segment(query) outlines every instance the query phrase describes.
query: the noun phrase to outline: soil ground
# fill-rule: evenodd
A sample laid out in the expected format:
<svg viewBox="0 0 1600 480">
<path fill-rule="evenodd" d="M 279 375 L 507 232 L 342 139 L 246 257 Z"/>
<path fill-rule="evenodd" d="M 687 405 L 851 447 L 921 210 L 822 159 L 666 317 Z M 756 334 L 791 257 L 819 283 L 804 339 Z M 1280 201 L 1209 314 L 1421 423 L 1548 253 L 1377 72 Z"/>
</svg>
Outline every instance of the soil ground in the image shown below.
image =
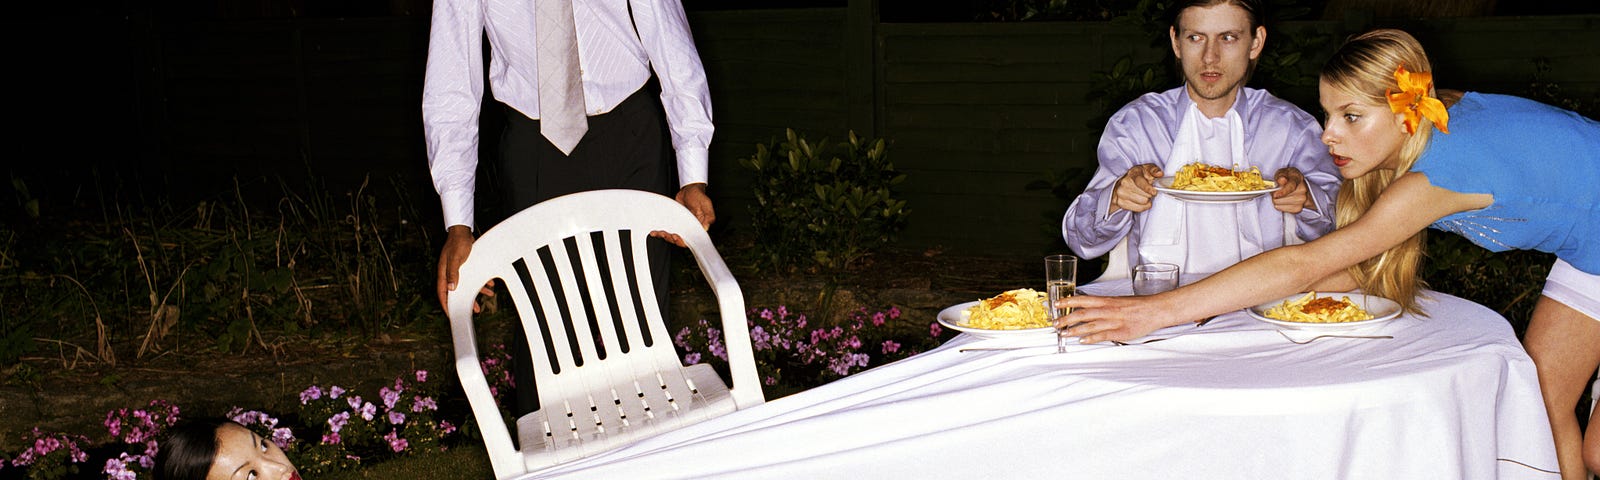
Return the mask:
<svg viewBox="0 0 1600 480">
<path fill-rule="evenodd" d="M 156 398 L 173 402 L 186 412 L 217 415 L 235 406 L 275 413 L 294 412 L 298 393 L 310 385 L 337 385 L 370 392 L 417 368 L 453 375 L 449 330 L 442 317 L 437 324 L 416 326 L 371 338 L 352 336 L 336 339 L 315 339 L 264 332 L 265 340 L 241 353 L 218 353 L 207 338 L 169 338 L 161 353 L 134 358 L 137 345 L 114 345 L 119 361 L 115 366 L 78 354 L 77 345 L 90 346 L 94 340 L 47 340 L 41 349 L 0 373 L 0 452 L 19 452 L 22 433 L 32 428 L 87 435 L 92 443 L 105 442 L 104 415 L 112 409 L 143 407 Z M 950 255 L 933 250 L 889 252 L 868 257 L 841 281 L 831 297 L 832 312 L 850 312 L 861 306 L 875 312 L 895 305 L 903 312 L 901 326 L 910 334 L 927 335 L 927 326 L 941 308 L 1036 283 L 1042 272 L 1036 254 L 1001 257 Z M 738 275 L 748 307 L 816 308 L 825 284 L 821 276 L 804 274 Z M 708 318 L 715 303 L 702 283 L 674 280 L 674 319 Z"/>
</svg>

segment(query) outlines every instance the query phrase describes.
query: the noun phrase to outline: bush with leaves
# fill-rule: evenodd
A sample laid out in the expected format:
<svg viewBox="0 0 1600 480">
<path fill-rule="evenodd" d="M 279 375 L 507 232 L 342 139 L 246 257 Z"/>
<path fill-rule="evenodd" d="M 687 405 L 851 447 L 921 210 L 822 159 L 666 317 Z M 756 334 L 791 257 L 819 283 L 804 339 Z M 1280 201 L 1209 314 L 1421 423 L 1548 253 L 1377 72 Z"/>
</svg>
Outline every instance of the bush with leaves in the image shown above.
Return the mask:
<svg viewBox="0 0 1600 480">
<path fill-rule="evenodd" d="M 896 306 L 884 311 L 869 312 L 863 307 L 836 324 L 828 324 L 781 305 L 775 308 L 752 308 L 747 316 L 753 353 L 759 377 L 764 385 L 798 389 L 812 388 L 872 367 L 905 358 L 938 346 L 941 342 L 940 331 L 936 328 L 923 335 L 921 326 L 901 317 L 901 312 Z M 719 368 L 725 368 L 728 357 L 720 325 L 701 318 L 695 323 L 680 328 L 673 337 L 674 343 L 682 353 L 684 364 L 710 363 Z"/>
<path fill-rule="evenodd" d="M 1429 288 L 1467 299 L 1486 306 L 1507 317 L 1519 337 L 1526 330 L 1535 303 L 1541 294 L 1545 279 L 1554 261 L 1554 255 L 1535 251 L 1519 250 L 1495 253 L 1473 244 L 1464 238 L 1453 234 L 1430 234 L 1427 238 L 1427 260 L 1421 272 Z"/>
<path fill-rule="evenodd" d="M 89 444 L 87 438 L 79 435 L 45 432 L 35 427 L 23 443 L 30 446 L 9 460 L 10 466 L 6 468 L 4 459 L 0 459 L 0 467 L 12 471 L 3 473 L 22 475 L 31 480 L 50 480 L 67 478 L 78 473 L 80 464 L 88 462 L 88 454 L 82 449 Z"/>
<path fill-rule="evenodd" d="M 758 145 L 755 155 L 740 160 L 741 165 L 753 171 L 755 203 L 750 207 L 756 243 L 754 249 L 757 266 L 780 269 L 803 268 L 830 273 L 841 272 L 862 257 L 889 244 L 904 227 L 909 213 L 904 200 L 896 198 L 892 188 L 906 178 L 888 159 L 886 142 L 882 139 L 861 139 L 851 132 L 846 143 L 830 143 L 826 138 L 814 144 L 789 128 L 784 140 Z"/>
<path fill-rule="evenodd" d="M 316 434 L 307 436 L 307 446 L 289 452 L 297 467 L 308 473 L 315 474 L 350 468 L 376 457 L 398 456 L 441 448 L 445 438 L 457 430 L 456 425 L 447 420 L 437 420 L 439 389 L 437 382 L 428 383 L 429 371 L 417 370 L 413 374 L 397 377 L 391 386 L 382 387 L 377 398 L 367 399 L 336 385 L 326 388 L 314 385 L 301 392 L 301 417 Z"/>
</svg>

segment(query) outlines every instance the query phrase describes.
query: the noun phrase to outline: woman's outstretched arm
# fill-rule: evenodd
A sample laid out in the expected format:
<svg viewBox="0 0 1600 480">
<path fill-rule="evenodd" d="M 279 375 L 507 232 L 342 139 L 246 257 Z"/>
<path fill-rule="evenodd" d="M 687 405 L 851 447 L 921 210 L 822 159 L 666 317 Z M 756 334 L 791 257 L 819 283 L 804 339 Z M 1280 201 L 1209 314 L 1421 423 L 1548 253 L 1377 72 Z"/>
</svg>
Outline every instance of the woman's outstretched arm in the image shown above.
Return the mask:
<svg viewBox="0 0 1600 480">
<path fill-rule="evenodd" d="M 1408 173 L 1395 180 L 1360 220 L 1309 243 L 1275 249 L 1248 259 L 1198 282 L 1169 292 L 1147 297 L 1106 297 L 1078 296 L 1063 300 L 1062 304 L 1072 308 L 1072 312 L 1056 321 L 1074 326 L 1067 331 L 1085 343 L 1135 339 L 1159 328 L 1188 322 L 1254 305 L 1320 286 L 1354 286 L 1347 278 L 1340 279 L 1346 268 L 1379 254 L 1425 228 L 1434 221 L 1452 213 L 1486 207 L 1492 203 L 1492 196 L 1485 194 L 1462 194 L 1431 185 L 1422 173 Z"/>
</svg>

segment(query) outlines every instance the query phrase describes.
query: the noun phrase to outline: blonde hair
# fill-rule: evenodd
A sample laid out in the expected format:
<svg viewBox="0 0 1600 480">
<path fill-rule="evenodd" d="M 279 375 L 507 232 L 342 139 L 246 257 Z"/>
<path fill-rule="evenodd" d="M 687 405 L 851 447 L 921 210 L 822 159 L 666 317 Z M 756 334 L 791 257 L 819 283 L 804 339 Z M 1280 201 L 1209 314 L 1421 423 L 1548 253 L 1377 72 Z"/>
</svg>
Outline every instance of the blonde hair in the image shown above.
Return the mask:
<svg viewBox="0 0 1600 480">
<path fill-rule="evenodd" d="M 1420 43 L 1406 32 L 1390 29 L 1380 29 L 1353 37 L 1338 49 L 1322 68 L 1321 79 L 1333 88 L 1371 104 L 1388 106 L 1387 92 L 1399 88 L 1394 76 L 1397 66 L 1415 72 L 1432 72 L 1431 65 Z M 1384 252 L 1350 267 L 1348 272 L 1365 292 L 1397 300 L 1408 312 L 1419 313 L 1415 299 L 1419 290 L 1425 287 L 1418 275 L 1425 248 L 1425 231 L 1420 231 Z M 1427 146 L 1434 129 L 1433 121 L 1422 116 L 1415 132 L 1402 143 L 1395 170 L 1375 169 L 1359 177 L 1344 181 L 1336 201 L 1335 225 L 1341 228 L 1353 223 L 1369 210 L 1381 193 L 1397 178 L 1407 173 Z M 1438 96 L 1431 86 L 1428 95 Z"/>
</svg>

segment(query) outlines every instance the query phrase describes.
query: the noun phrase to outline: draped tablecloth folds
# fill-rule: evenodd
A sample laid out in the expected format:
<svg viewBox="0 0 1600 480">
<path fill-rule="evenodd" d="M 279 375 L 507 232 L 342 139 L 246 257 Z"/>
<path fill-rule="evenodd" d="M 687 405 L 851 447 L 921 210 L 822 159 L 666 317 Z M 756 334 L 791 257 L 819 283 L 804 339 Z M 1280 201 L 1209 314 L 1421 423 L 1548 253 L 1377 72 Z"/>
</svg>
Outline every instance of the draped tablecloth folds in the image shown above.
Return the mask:
<svg viewBox="0 0 1600 480">
<path fill-rule="evenodd" d="M 1148 337 L 1168 340 L 1134 345 L 1073 345 L 1067 353 L 1056 354 L 1052 337 L 983 340 L 962 334 L 939 348 L 825 385 L 608 452 L 530 474 L 524 478 L 830 478 L 1335 479 L 1553 479 L 1556 466 L 1554 448 L 1533 365 L 1503 317 L 1475 303 L 1431 290 L 1421 302 L 1427 316 L 1406 315 L 1356 334 L 1394 336 L 1390 339 L 1322 338 L 1303 345 L 1290 342 L 1274 326 L 1254 320 L 1241 311 L 1225 314 L 1202 327 L 1184 325 L 1157 330 Z M 1083 286 L 1086 292 L 1102 295 L 1129 295 L 1127 280 Z M 960 351 L 963 347 L 1041 346 L 1007 351 Z"/>
</svg>

